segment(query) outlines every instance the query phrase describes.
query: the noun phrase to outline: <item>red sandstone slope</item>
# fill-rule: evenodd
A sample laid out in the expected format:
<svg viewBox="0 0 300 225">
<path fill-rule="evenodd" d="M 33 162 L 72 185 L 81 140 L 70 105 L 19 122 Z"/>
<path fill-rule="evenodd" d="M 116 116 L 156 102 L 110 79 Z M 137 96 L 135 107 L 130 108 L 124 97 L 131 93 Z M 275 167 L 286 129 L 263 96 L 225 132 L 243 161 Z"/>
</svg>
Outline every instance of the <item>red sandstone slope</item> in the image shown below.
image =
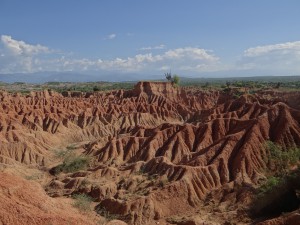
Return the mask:
<svg viewBox="0 0 300 225">
<path fill-rule="evenodd" d="M 88 194 L 99 202 L 99 206 L 112 214 L 116 214 L 133 224 L 152 224 L 154 220 L 162 220 L 175 215 L 193 212 L 210 199 L 213 190 L 213 201 L 221 203 L 230 200 L 231 204 L 249 204 L 247 189 L 236 191 L 235 187 L 256 184 L 263 176 L 262 170 L 266 167 L 264 160 L 266 153 L 262 146 L 266 140 L 272 140 L 284 146 L 293 146 L 300 145 L 300 102 L 290 100 L 290 95 L 294 99 L 300 99 L 300 93 L 262 93 L 254 95 L 245 94 L 238 98 L 231 93 L 174 88 L 171 84 L 163 83 L 139 82 L 134 90 L 87 94 L 63 93 L 63 95 L 51 92 L 35 93 L 27 96 L 11 95 L 1 92 L 0 119 L 0 159 L 2 163 L 11 164 L 20 163 L 28 165 L 47 166 L 52 162 L 53 149 L 65 146 L 72 142 L 90 141 L 82 147 L 86 150 L 81 153 L 91 158 L 91 163 L 87 171 L 59 175 L 52 179 L 46 189 L 50 196 L 68 195 L 79 192 Z"/>
<path fill-rule="evenodd" d="M 25 180 L 10 174 L 0 172 L 0 196 L 1 200 L 0 219 L 0 224 L 7 225 L 25 225 L 23 224 L 39 225 L 56 224 L 54 225 L 77 224 L 79 225 L 84 224 L 95 224 L 96 218 L 81 214 L 71 206 L 71 202 L 66 200 L 51 199 L 37 183 Z"/>
<path fill-rule="evenodd" d="M 141 83 L 132 91 L 119 91 L 104 93 L 85 94 L 75 95 L 72 93 L 64 93 L 65 97 L 57 93 L 45 91 L 40 93 L 32 93 L 26 96 L 22 96 L 17 94 L 11 95 L 5 92 L 0 93 L 0 118 L 1 162 L 9 163 L 20 162 L 26 164 L 32 164 L 43 165 L 47 164 L 48 156 L 48 149 L 55 146 L 64 145 L 71 142 L 85 141 L 105 136 L 113 136 L 124 133 L 138 126 L 155 127 L 163 123 L 181 123 L 188 119 L 193 113 L 193 111 L 203 108 L 208 108 L 212 102 L 215 102 L 218 97 L 219 93 L 203 94 L 188 96 L 186 92 L 175 89 L 170 84 L 163 84 Z M 178 98 L 179 102 L 173 99 Z"/>
</svg>

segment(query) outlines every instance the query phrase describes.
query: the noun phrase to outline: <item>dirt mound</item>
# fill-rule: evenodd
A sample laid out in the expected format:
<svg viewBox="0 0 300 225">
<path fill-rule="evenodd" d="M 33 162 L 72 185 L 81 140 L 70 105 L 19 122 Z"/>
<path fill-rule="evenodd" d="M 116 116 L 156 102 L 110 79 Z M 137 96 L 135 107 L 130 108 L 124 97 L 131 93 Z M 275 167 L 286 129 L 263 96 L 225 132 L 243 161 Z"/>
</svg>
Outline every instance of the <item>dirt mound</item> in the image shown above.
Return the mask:
<svg viewBox="0 0 300 225">
<path fill-rule="evenodd" d="M 284 147 L 300 146 L 300 116 L 299 93 L 267 92 L 252 94 L 229 91 L 205 91 L 175 87 L 171 83 L 157 82 L 139 82 L 133 90 L 89 93 L 80 93 L 68 92 L 60 94 L 46 91 L 25 96 L 9 94 L 5 92 L 0 93 L 1 102 L 0 107 L 0 161 L 5 164 L 29 165 L 51 171 L 53 176 L 46 186 L 46 190 L 49 195 L 55 197 L 84 193 L 92 197 L 97 204 L 96 211 L 101 215 L 106 215 L 135 224 L 153 224 L 181 214 L 195 214 L 200 207 L 208 214 L 213 202 L 219 214 L 217 221 L 243 221 L 237 214 L 227 213 L 231 211 L 238 210 L 251 201 L 251 188 L 264 177 L 262 171 L 267 167 L 265 159 L 267 153 L 263 146 L 267 139 L 280 144 Z M 54 172 L 66 165 L 54 157 L 54 152 L 59 149 L 89 158 L 89 164 L 86 169 L 75 172 L 61 169 L 62 173 Z M 214 222 L 202 216 L 198 221 Z M 75 151 L 70 143 L 78 143 Z"/>
<path fill-rule="evenodd" d="M 76 209 L 72 207 L 72 201 L 67 199 L 54 199 L 47 196 L 41 186 L 34 182 L 25 180 L 10 174 L 0 172 L 0 193 L 1 199 L 0 220 L 0 224 L 12 224 L 16 225 L 33 224 L 40 225 L 55 224 L 59 225 L 72 224 L 95 224 L 96 218 L 92 219 L 95 216 L 81 214 Z"/>
</svg>

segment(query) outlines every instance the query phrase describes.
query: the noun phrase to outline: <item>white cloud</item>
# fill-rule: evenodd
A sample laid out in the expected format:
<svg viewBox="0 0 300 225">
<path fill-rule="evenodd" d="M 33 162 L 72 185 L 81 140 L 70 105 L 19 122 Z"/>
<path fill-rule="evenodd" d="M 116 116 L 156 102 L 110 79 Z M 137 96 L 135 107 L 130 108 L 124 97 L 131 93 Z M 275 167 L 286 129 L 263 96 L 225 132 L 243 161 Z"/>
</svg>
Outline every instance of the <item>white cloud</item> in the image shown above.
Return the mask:
<svg viewBox="0 0 300 225">
<path fill-rule="evenodd" d="M 250 48 L 245 50 L 243 55 L 237 64 L 237 69 L 247 70 L 266 71 L 266 73 L 275 74 L 292 74 L 300 72 L 300 41 L 296 41 L 294 42 L 290 42 L 282 43 L 271 45 L 259 46 Z"/>
<path fill-rule="evenodd" d="M 126 72 L 139 71 L 157 71 L 163 68 L 170 68 L 178 69 L 183 68 L 184 65 L 190 65 L 190 72 L 194 68 L 196 72 L 201 71 L 206 71 L 211 70 L 212 65 L 217 69 L 216 64 L 218 66 L 219 58 L 209 53 L 205 49 L 187 47 L 185 48 L 181 48 L 169 50 L 161 54 L 152 55 L 152 53 L 135 55 L 134 57 L 129 57 L 124 59 L 120 58 L 117 58 L 113 60 L 103 60 L 98 66 L 99 68 L 107 70 L 117 70 Z M 207 65 L 202 67 L 199 67 L 199 65 Z"/>
<path fill-rule="evenodd" d="M 171 68 L 174 70 L 183 70 L 185 65 L 187 71 L 207 71 L 219 64 L 219 58 L 215 56 L 209 51 L 199 48 L 195 48 L 187 47 L 168 50 L 160 54 L 154 54 L 150 53 L 144 54 L 138 54 L 132 57 L 122 58 L 117 57 L 111 60 L 101 59 L 92 60 L 87 58 L 79 59 L 73 58 L 73 55 L 66 54 L 63 56 L 58 52 L 52 51 L 47 47 L 39 45 L 31 45 L 24 42 L 15 40 L 9 36 L 2 36 L 1 40 L 8 52 L 13 53 L 8 56 L 3 56 L 4 60 L 0 64 L 0 73 L 30 72 L 45 71 L 108 71 L 131 72 L 154 72 L 166 68 Z M 165 45 L 160 45 L 156 48 L 161 48 Z M 47 57 L 42 56 L 47 52 Z"/>
<path fill-rule="evenodd" d="M 140 50 L 144 51 L 151 50 L 158 50 L 165 49 L 165 45 L 163 44 L 159 44 L 161 45 L 153 46 L 143 47 L 138 50 Z"/>
<path fill-rule="evenodd" d="M 15 55 L 32 55 L 42 53 L 48 53 L 50 52 L 49 48 L 38 44 L 39 45 L 32 45 L 28 44 L 23 41 L 18 41 L 11 38 L 13 37 L 6 35 L 1 35 L 1 41 L 6 48 L 7 50 L 8 48 L 9 52 Z"/>
<path fill-rule="evenodd" d="M 281 54 L 286 54 L 292 52 L 300 52 L 300 41 L 295 41 L 297 42 L 289 42 L 271 45 L 259 46 L 251 48 L 248 49 L 244 51 L 244 56 L 250 57 L 254 57 L 263 55 L 275 52 L 279 52 Z"/>
<path fill-rule="evenodd" d="M 3 47 L 2 51 L 4 52 L 1 54 L 2 58 L 0 64 L 0 73 L 27 72 L 34 72 L 43 69 L 37 66 L 38 58 L 46 54 L 48 55 L 54 53 L 54 51 L 50 50 L 48 47 L 40 45 L 41 44 L 34 45 L 26 43 L 23 41 L 13 39 L 11 36 L 5 35 L 1 35 L 1 43 Z"/>
<path fill-rule="evenodd" d="M 108 35 L 106 35 L 108 36 L 103 39 L 107 40 L 110 40 L 115 39 L 117 35 L 113 33 Z"/>
<path fill-rule="evenodd" d="M 300 74 L 300 41 L 282 43 L 271 45 L 253 47 L 245 50 L 239 60 L 226 64 L 212 51 L 196 47 L 185 47 L 165 50 L 165 45 L 161 44 L 156 46 L 145 47 L 139 50 L 152 50 L 161 49 L 158 54 L 153 53 L 137 54 L 132 56 L 126 57 L 110 59 L 101 58 L 97 59 L 81 58 L 75 58 L 73 54 L 55 51 L 45 46 L 37 44 L 29 44 L 20 40 L 16 40 L 10 36 L 6 35 L 2 35 L 0 41 L 0 73 L 7 73 L 49 71 L 74 71 L 78 72 L 83 71 L 117 71 L 121 73 L 132 72 L 155 74 L 171 70 L 182 75 L 197 74 L 207 72 L 225 71 L 228 73 L 233 71 L 239 73 L 242 69 L 245 73 L 254 75 L 267 74 L 277 75 Z M 106 37 L 112 39 L 116 38 L 116 34 L 112 34 Z"/>
<path fill-rule="evenodd" d="M 165 57 L 168 58 L 173 59 L 188 58 L 194 60 L 201 60 L 209 62 L 218 61 L 219 59 L 219 58 L 211 54 L 206 50 L 199 48 L 185 47 L 187 48 L 180 48 L 172 50 L 165 52 Z"/>
</svg>

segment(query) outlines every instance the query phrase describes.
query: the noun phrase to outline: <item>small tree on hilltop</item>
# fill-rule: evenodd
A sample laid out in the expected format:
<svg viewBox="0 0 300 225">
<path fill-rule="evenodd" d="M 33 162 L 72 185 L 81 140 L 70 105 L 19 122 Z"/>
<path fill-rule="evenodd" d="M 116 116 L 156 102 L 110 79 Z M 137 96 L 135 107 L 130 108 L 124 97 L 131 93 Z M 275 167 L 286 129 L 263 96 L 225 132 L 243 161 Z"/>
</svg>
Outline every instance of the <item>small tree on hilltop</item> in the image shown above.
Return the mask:
<svg viewBox="0 0 300 225">
<path fill-rule="evenodd" d="M 172 83 L 172 84 L 179 85 L 180 80 L 179 76 L 175 74 L 173 77 L 170 71 L 169 73 L 165 73 L 165 75 L 166 79 Z"/>
<path fill-rule="evenodd" d="M 172 79 L 172 83 L 176 85 L 179 85 L 180 79 L 178 75 L 174 75 Z"/>
<path fill-rule="evenodd" d="M 172 75 L 170 71 L 169 73 L 165 73 L 165 76 L 167 80 L 172 82 Z"/>
</svg>

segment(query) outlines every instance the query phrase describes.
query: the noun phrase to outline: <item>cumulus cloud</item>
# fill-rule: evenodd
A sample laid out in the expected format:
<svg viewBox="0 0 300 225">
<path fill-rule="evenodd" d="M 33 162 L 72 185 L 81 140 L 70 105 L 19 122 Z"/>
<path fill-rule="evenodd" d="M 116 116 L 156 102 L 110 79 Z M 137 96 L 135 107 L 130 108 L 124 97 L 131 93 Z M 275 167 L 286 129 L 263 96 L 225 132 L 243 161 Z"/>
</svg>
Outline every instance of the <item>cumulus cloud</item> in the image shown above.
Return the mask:
<svg viewBox="0 0 300 225">
<path fill-rule="evenodd" d="M 49 53 L 50 51 L 48 47 L 43 46 L 39 44 L 35 45 L 28 44 L 23 41 L 14 40 L 11 36 L 5 35 L 1 35 L 1 41 L 6 49 L 9 50 L 10 53 L 17 55 L 32 55 L 42 53 Z"/>
<path fill-rule="evenodd" d="M 278 74 L 287 73 L 300 73 L 300 41 L 296 41 L 294 42 L 290 42 L 282 43 L 271 45 L 259 46 L 250 48 L 245 50 L 243 55 L 239 61 L 238 61 L 237 65 L 239 69 L 252 70 L 260 70 L 267 71 L 273 74 L 280 73 Z"/>
<path fill-rule="evenodd" d="M 215 56 L 209 51 L 199 48 L 186 47 L 184 48 L 171 49 L 158 54 L 146 53 L 148 54 L 139 54 L 125 58 L 121 58 L 117 57 L 111 60 L 101 59 L 92 60 L 87 58 L 79 59 L 72 58 L 72 55 L 67 55 L 63 56 L 45 46 L 28 44 L 23 41 L 14 40 L 11 36 L 1 35 L 1 42 L 10 54 L 6 55 L 1 53 L 2 58 L 4 58 L 0 64 L 0 73 L 30 72 L 47 71 L 108 71 L 131 72 L 152 72 L 159 71 L 165 68 L 171 68 L 175 70 L 202 71 L 209 71 L 218 67 L 219 58 Z M 154 46 L 156 49 L 165 47 L 164 45 Z M 48 57 L 43 57 L 46 53 Z"/>
<path fill-rule="evenodd" d="M 254 57 L 263 55 L 271 53 L 275 53 L 277 52 L 281 54 L 284 54 L 294 52 L 299 52 L 300 50 L 300 41 L 295 41 L 297 42 L 289 42 L 271 45 L 259 46 L 251 48 L 248 49 L 244 51 L 244 56 L 250 57 Z"/>
<path fill-rule="evenodd" d="M 34 72 L 38 71 L 43 70 L 43 67 L 38 65 L 39 58 L 45 56 L 43 55 L 48 55 L 54 53 L 54 51 L 45 46 L 38 44 L 34 45 L 26 43 L 21 40 L 17 40 L 8 35 L 1 35 L 1 43 L 2 49 L 0 49 L 3 53 L 1 54 L 2 58 L 0 62 L 0 72 L 3 73 L 26 72 Z"/>
<path fill-rule="evenodd" d="M 138 54 L 132 57 L 122 58 L 117 57 L 117 58 L 111 60 L 99 59 L 95 60 L 85 59 L 75 59 L 64 57 L 59 58 L 61 59 L 53 60 L 51 63 L 52 66 L 64 71 L 98 71 L 108 71 L 131 72 L 159 71 L 164 68 L 168 68 L 171 67 L 175 69 L 181 69 L 185 65 L 191 65 L 188 71 L 192 71 L 192 67 L 197 71 L 206 71 L 211 70 L 212 66 L 216 66 L 218 62 L 218 58 L 208 53 L 204 50 L 200 50 L 196 48 L 181 48 L 179 49 L 169 50 L 161 54 L 155 54 L 150 53 L 144 54 Z M 200 69 L 199 65 L 207 65 L 207 67 L 201 67 Z M 48 63 L 44 62 L 44 64 L 50 64 L 48 60 Z"/>
<path fill-rule="evenodd" d="M 59 53 L 39 44 L 35 45 L 26 43 L 23 41 L 14 39 L 10 36 L 6 35 L 1 35 L 1 41 L 3 48 L 1 51 L 0 73 L 30 72 L 47 71 L 108 71 L 131 72 L 154 72 L 166 68 L 171 68 L 175 70 L 197 71 L 198 72 L 215 70 L 218 66 L 219 62 L 219 58 L 212 54 L 212 52 L 204 49 L 188 47 L 182 48 L 170 49 L 165 51 L 160 54 L 147 53 L 145 54 L 138 54 L 130 57 L 122 58 L 117 57 L 114 59 L 109 60 L 105 59 L 98 59 L 94 60 L 86 58 L 80 59 L 73 58 L 72 55 L 67 55 L 63 56 Z M 149 49 L 162 49 L 166 47 L 162 44 L 157 46 L 149 47 Z M 111 34 L 109 38 L 114 38 L 116 34 Z"/>
<path fill-rule="evenodd" d="M 110 70 L 117 70 L 126 72 L 139 71 L 158 71 L 162 69 L 162 68 L 171 67 L 175 69 L 181 69 L 185 65 L 190 65 L 190 71 L 194 67 L 196 72 L 212 70 L 211 69 L 213 65 L 216 70 L 216 65 L 218 64 L 219 58 L 211 54 L 207 51 L 203 49 L 197 48 L 185 47 L 187 48 L 180 48 L 166 51 L 161 54 L 155 54 L 150 53 L 146 54 L 138 54 L 132 57 L 124 58 L 118 58 L 111 60 L 104 60 L 98 65 L 101 69 Z M 199 65 L 206 65 L 206 67 L 199 67 Z"/>
<path fill-rule="evenodd" d="M 142 50 L 141 51 L 156 50 L 165 49 L 165 45 L 163 44 L 159 44 L 161 45 L 153 46 L 143 47 L 138 50 Z"/>
<path fill-rule="evenodd" d="M 199 48 L 185 47 L 187 48 L 180 48 L 172 50 L 165 52 L 165 57 L 168 58 L 173 59 L 188 58 L 194 60 L 203 60 L 209 62 L 211 62 L 219 60 L 219 58 L 211 54 L 206 50 Z"/>
</svg>

